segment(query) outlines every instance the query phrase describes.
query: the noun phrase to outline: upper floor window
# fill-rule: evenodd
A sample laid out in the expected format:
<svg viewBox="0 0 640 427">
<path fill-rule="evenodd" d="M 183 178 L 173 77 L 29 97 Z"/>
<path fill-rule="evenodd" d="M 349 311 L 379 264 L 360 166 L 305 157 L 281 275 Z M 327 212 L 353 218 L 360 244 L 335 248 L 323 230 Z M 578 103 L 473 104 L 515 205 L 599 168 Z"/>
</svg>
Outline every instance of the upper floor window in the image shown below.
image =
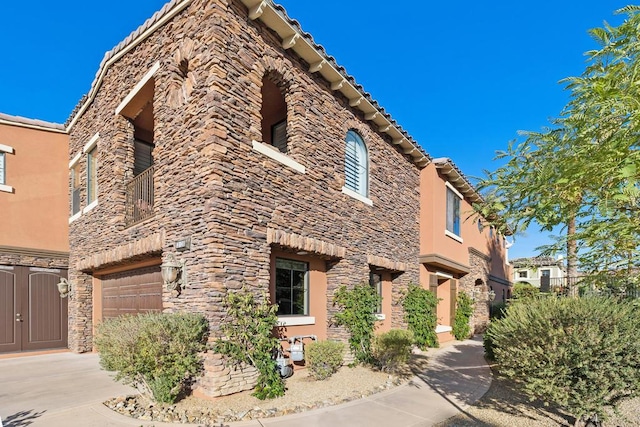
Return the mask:
<svg viewBox="0 0 640 427">
<path fill-rule="evenodd" d="M 5 163 L 5 154 L 4 152 L 0 152 L 0 184 L 6 184 L 6 180 Z"/>
<path fill-rule="evenodd" d="M 81 189 L 80 168 L 78 163 L 75 163 L 71 168 L 70 172 L 71 178 L 72 195 L 71 198 L 71 207 L 72 215 L 77 215 L 80 211 L 80 201 Z"/>
<path fill-rule="evenodd" d="M 7 185 L 7 154 L 14 154 L 14 148 L 6 145 L 0 144 L 0 191 L 7 192 L 13 192 L 13 187 Z"/>
<path fill-rule="evenodd" d="M 87 154 L 87 203 L 90 204 L 97 200 L 97 147 L 94 146 Z"/>
<path fill-rule="evenodd" d="M 551 273 L 549 269 L 544 269 L 542 270 L 541 271 L 541 277 L 550 277 L 550 273 Z"/>
<path fill-rule="evenodd" d="M 287 153 L 288 149 L 287 144 L 287 105 L 283 93 L 279 88 L 268 76 L 264 76 L 261 93 L 262 99 L 262 105 L 261 110 L 262 120 L 261 125 L 263 142 L 271 145 L 283 153 Z"/>
<path fill-rule="evenodd" d="M 290 315 L 309 316 L 309 263 L 292 260 L 276 258 L 275 291 L 275 301 L 278 306 L 277 315 Z"/>
<path fill-rule="evenodd" d="M 519 274 L 519 278 L 527 278 L 528 276 L 528 271 L 524 270 L 523 271 L 519 271 L 518 274 Z"/>
<path fill-rule="evenodd" d="M 447 187 L 446 214 L 446 230 L 455 235 L 459 237 L 461 232 L 460 227 L 460 205 L 461 197 L 456 191 L 449 187 Z"/>
<path fill-rule="evenodd" d="M 363 140 L 359 134 L 351 130 L 347 132 L 346 141 L 345 166 L 345 187 L 365 197 L 368 197 L 368 156 L 367 149 Z"/>
</svg>

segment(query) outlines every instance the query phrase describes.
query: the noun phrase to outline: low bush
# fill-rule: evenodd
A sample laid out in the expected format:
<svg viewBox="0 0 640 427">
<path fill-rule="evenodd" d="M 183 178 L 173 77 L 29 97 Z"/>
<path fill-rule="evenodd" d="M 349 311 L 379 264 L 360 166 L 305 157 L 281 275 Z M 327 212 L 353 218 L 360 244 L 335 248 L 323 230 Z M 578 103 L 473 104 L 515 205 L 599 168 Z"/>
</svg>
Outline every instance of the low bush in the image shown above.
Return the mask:
<svg viewBox="0 0 640 427">
<path fill-rule="evenodd" d="M 269 303 L 268 295 L 264 294 L 258 299 L 251 290 L 244 288 L 238 292 L 227 292 L 223 302 L 226 313 L 226 319 L 221 323 L 220 330 L 224 337 L 217 339 L 213 350 L 228 357 L 227 364 L 248 364 L 253 366 L 260 372 L 253 395 L 261 400 L 274 398 L 285 395 L 285 385 L 273 356 L 275 351 L 280 345 L 280 340 L 273 334 L 277 327 L 277 305 Z"/>
<path fill-rule="evenodd" d="M 160 313 L 148 313 L 131 316 L 123 316 L 107 320 L 97 326 L 95 344 L 100 356 L 100 364 L 104 369 L 116 372 L 116 379 L 135 386 L 144 394 L 156 401 L 166 403 L 173 403 L 185 392 L 192 381 L 202 370 L 202 359 L 199 353 L 205 350 L 208 333 L 208 323 L 202 315 L 189 313 L 164 314 Z"/>
<path fill-rule="evenodd" d="M 607 297 L 586 297 L 582 298 L 548 298 L 529 300 L 525 303 L 511 304 L 505 318 L 492 322 L 485 336 L 485 342 L 499 364 L 500 372 L 522 386 L 529 396 L 563 407 L 579 419 L 594 420 L 606 418 L 606 407 L 615 407 L 625 398 L 638 396 L 640 389 L 640 330 L 637 326 L 640 310 L 633 302 Z"/>
<path fill-rule="evenodd" d="M 465 292 L 461 291 L 457 296 L 456 309 L 454 323 L 452 331 L 453 334 L 457 340 L 463 340 L 468 339 L 471 335 L 471 328 L 469 322 L 473 312 L 473 301 Z"/>
<path fill-rule="evenodd" d="M 498 320 L 506 316 L 507 303 L 503 301 L 498 301 L 500 302 L 492 302 L 490 306 L 490 319 L 493 320 Z"/>
<path fill-rule="evenodd" d="M 396 372 L 398 368 L 407 363 L 411 354 L 411 348 L 414 341 L 413 333 L 411 331 L 399 329 L 393 329 L 377 336 L 374 341 L 373 350 L 373 355 L 377 366 L 383 371 Z"/>
<path fill-rule="evenodd" d="M 336 372 L 343 365 L 345 344 L 337 341 L 320 341 L 313 342 L 305 346 L 306 362 L 309 368 L 311 376 L 317 380 L 323 380 L 328 378 Z"/>
<path fill-rule="evenodd" d="M 408 328 L 414 335 L 415 344 L 422 349 L 429 347 L 438 347 L 438 339 L 435 330 L 437 323 L 437 317 L 436 310 L 438 302 L 438 298 L 430 291 L 425 289 L 418 285 L 410 284 L 407 292 L 402 299 L 402 303 Z"/>
<path fill-rule="evenodd" d="M 540 289 L 530 284 L 526 283 L 517 283 L 513 285 L 513 291 L 512 295 L 514 299 L 519 300 L 528 299 L 532 299 L 537 298 L 540 294 Z"/>
</svg>

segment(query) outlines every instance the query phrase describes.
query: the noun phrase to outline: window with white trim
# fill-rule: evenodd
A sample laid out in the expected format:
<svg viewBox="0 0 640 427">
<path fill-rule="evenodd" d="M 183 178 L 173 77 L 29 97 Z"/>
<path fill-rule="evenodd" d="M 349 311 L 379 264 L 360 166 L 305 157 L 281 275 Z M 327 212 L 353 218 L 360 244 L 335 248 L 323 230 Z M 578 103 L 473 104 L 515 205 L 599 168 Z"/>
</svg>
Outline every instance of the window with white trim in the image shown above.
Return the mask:
<svg viewBox="0 0 640 427">
<path fill-rule="evenodd" d="M 285 315 L 309 316 L 309 263 L 281 258 L 276 258 L 275 291 L 275 302 L 278 306 L 277 314 L 281 316 Z"/>
<path fill-rule="evenodd" d="M 71 181 L 71 212 L 72 216 L 78 214 L 80 211 L 80 202 L 81 190 L 80 167 L 79 163 L 75 163 L 70 169 Z"/>
<path fill-rule="evenodd" d="M 382 313 L 382 287 L 383 279 L 381 274 L 370 272 L 369 282 L 370 286 L 374 288 L 376 292 L 380 299 L 377 308 L 376 306 L 375 314 L 379 314 Z"/>
<path fill-rule="evenodd" d="M 97 147 L 94 146 L 87 154 L 87 203 L 90 204 L 97 199 Z"/>
<path fill-rule="evenodd" d="M 345 187 L 365 197 L 368 197 L 368 155 L 366 146 L 361 136 L 353 130 L 347 131 L 346 140 L 345 163 Z"/>
<path fill-rule="evenodd" d="M 6 184 L 6 178 L 5 159 L 5 154 L 4 152 L 0 152 L 0 184 Z"/>
<path fill-rule="evenodd" d="M 446 230 L 453 234 L 457 236 L 461 236 L 460 223 L 460 205 L 461 197 L 455 191 L 448 187 L 447 188 L 446 211 Z"/>
</svg>

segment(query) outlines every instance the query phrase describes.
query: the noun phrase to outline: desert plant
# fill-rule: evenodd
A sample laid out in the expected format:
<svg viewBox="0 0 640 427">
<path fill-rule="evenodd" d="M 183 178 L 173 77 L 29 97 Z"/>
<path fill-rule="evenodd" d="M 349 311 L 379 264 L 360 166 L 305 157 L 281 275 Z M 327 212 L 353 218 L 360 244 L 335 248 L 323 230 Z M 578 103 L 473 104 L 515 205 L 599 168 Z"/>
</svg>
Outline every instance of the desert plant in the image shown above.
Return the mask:
<svg viewBox="0 0 640 427">
<path fill-rule="evenodd" d="M 528 395 L 565 408 L 579 419 L 594 420 L 606 418 L 606 407 L 616 407 L 622 398 L 638 396 L 640 388 L 640 330 L 637 326 L 640 309 L 631 302 L 608 297 L 587 297 L 583 298 L 543 298 L 510 305 L 505 318 L 492 322 L 486 335 L 493 353 L 500 366 L 500 372 L 520 384 Z"/>
<path fill-rule="evenodd" d="M 377 320 L 374 314 L 380 302 L 380 298 L 375 289 L 367 284 L 359 284 L 350 289 L 345 286 L 343 286 L 337 290 L 334 296 L 334 305 L 340 306 L 340 310 L 334 315 L 334 323 L 339 326 L 344 326 L 348 331 L 350 335 L 349 340 L 349 345 L 356 361 L 363 363 L 369 363 L 372 361 L 371 350 L 371 345 Z"/>
<path fill-rule="evenodd" d="M 399 329 L 393 329 L 389 331 L 376 336 L 373 347 L 373 356 L 377 365 L 381 370 L 386 371 L 394 372 L 408 361 L 411 355 L 411 348 L 414 341 L 413 333 L 411 331 Z"/>
<path fill-rule="evenodd" d="M 517 300 L 530 299 L 537 298 L 540 294 L 539 288 L 527 283 L 516 283 L 513 287 L 513 298 Z"/>
<path fill-rule="evenodd" d="M 308 344 L 305 349 L 306 353 L 306 362 L 310 370 L 311 376 L 318 380 L 323 380 L 330 377 L 342 366 L 344 358 L 344 351 L 345 347 L 344 343 L 336 341 L 318 341 Z"/>
<path fill-rule="evenodd" d="M 284 381 L 280 376 L 275 359 L 273 357 L 274 352 L 279 346 L 279 340 L 274 334 L 277 324 L 277 305 L 269 304 L 268 296 L 264 294 L 258 302 L 253 293 L 245 288 L 238 292 L 228 292 L 223 302 L 226 313 L 226 319 L 221 324 L 220 330 L 224 336 L 216 341 L 213 347 L 215 351 L 228 357 L 229 364 L 248 364 L 253 366 L 260 372 L 253 395 L 260 399 L 274 398 L 284 395 L 285 389 Z"/>
<path fill-rule="evenodd" d="M 507 307 L 507 303 L 503 301 L 498 301 L 500 302 L 492 302 L 490 305 L 490 319 L 493 320 L 498 320 L 504 317 L 506 313 Z"/>
<path fill-rule="evenodd" d="M 456 309 L 454 323 L 452 330 L 453 334 L 457 340 L 465 340 L 471 336 L 471 329 L 469 321 L 473 313 L 473 300 L 464 292 L 462 291 L 458 293 L 456 305 Z"/>
<path fill-rule="evenodd" d="M 116 379 L 134 385 L 149 397 L 158 402 L 173 403 L 186 389 L 195 376 L 202 371 L 202 359 L 199 353 L 205 350 L 208 331 L 208 323 L 202 315 L 190 313 L 165 314 L 161 313 L 149 313 L 132 316 L 123 316 L 107 320 L 97 326 L 95 345 L 100 354 L 100 364 L 104 369 L 116 372 Z"/>
<path fill-rule="evenodd" d="M 429 347 L 438 347 L 438 339 L 435 330 L 437 323 L 437 316 L 436 311 L 438 299 L 434 293 L 419 286 L 411 283 L 408 288 L 407 293 L 403 296 L 402 303 L 405 313 L 405 321 L 407 322 L 409 330 L 414 334 L 414 339 L 417 346 L 422 349 Z"/>
</svg>

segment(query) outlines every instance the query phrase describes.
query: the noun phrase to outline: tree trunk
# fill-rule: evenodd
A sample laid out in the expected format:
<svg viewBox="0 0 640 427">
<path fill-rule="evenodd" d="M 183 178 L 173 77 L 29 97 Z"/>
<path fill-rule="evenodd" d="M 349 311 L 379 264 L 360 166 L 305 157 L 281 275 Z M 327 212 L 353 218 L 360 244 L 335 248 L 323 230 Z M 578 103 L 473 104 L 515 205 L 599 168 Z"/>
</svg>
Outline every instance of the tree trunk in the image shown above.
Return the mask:
<svg viewBox="0 0 640 427">
<path fill-rule="evenodd" d="M 576 215 L 572 214 L 568 219 L 567 224 L 567 278 L 567 283 L 570 297 L 578 297 L 578 292 L 576 284 L 576 279 L 578 275 L 577 258 L 577 241 L 575 240 L 576 228 Z"/>
</svg>

